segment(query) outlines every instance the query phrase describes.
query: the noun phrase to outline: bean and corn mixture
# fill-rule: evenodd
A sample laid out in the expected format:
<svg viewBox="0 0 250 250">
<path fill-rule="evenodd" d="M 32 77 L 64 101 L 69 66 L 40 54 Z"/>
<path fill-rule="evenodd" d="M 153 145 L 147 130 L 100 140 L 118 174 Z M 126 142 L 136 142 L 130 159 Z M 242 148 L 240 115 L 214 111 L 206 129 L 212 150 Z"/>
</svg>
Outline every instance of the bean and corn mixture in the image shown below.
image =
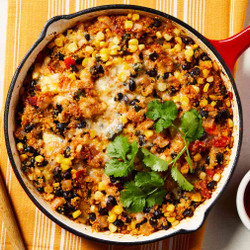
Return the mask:
<svg viewBox="0 0 250 250">
<path fill-rule="evenodd" d="M 229 160 L 233 143 L 232 131 L 233 127 L 233 114 L 231 106 L 232 93 L 226 88 L 220 75 L 221 71 L 219 67 L 184 31 L 169 20 L 164 21 L 133 13 L 126 15 L 101 16 L 89 22 L 77 24 L 63 33 L 57 35 L 37 57 L 26 77 L 20 92 L 20 102 L 17 108 L 15 137 L 23 171 L 44 199 L 48 201 L 53 209 L 77 222 L 89 225 L 96 231 L 107 231 L 137 235 L 148 235 L 159 230 L 166 230 L 177 225 L 187 217 L 192 217 L 196 207 L 211 197 Z"/>
</svg>

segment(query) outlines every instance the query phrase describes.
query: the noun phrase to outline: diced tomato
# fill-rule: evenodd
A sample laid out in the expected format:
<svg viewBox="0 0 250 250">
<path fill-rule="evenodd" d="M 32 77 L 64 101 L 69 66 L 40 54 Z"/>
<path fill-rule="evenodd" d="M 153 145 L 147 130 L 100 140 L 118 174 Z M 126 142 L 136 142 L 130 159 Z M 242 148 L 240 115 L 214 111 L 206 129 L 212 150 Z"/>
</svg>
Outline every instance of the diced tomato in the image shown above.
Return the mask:
<svg viewBox="0 0 250 250">
<path fill-rule="evenodd" d="M 64 62 L 67 69 L 71 68 L 70 67 L 70 65 L 75 65 L 76 64 L 75 60 L 71 57 L 68 57 L 64 59 Z"/>
<path fill-rule="evenodd" d="M 203 189 L 202 192 L 202 196 L 208 199 L 211 198 L 211 194 L 207 188 L 205 189 Z"/>
<path fill-rule="evenodd" d="M 208 176 L 212 178 L 214 176 L 215 172 L 215 171 L 211 169 L 207 169 L 206 172 Z"/>
<path fill-rule="evenodd" d="M 38 107 L 37 100 L 38 100 L 37 96 L 32 96 L 34 97 L 30 97 L 26 99 L 29 104 L 35 107 Z"/>
<path fill-rule="evenodd" d="M 189 146 L 189 150 L 192 152 L 200 151 L 204 151 L 206 148 L 206 144 L 204 142 L 197 140 L 195 141 L 190 143 Z"/>
<path fill-rule="evenodd" d="M 225 136 L 221 136 L 223 137 L 215 137 L 213 141 L 213 145 L 216 147 L 226 147 L 229 143 L 229 137 Z"/>
<path fill-rule="evenodd" d="M 233 98 L 233 93 L 229 91 L 228 94 L 230 100 L 234 99 Z"/>
<path fill-rule="evenodd" d="M 81 170 L 77 172 L 76 173 L 76 180 L 78 181 L 80 177 L 84 176 L 86 174 L 86 170 Z"/>
<path fill-rule="evenodd" d="M 207 133 L 211 135 L 216 135 L 217 133 L 216 125 L 214 122 L 210 124 L 212 125 L 208 127 L 206 127 L 204 128 Z"/>
</svg>

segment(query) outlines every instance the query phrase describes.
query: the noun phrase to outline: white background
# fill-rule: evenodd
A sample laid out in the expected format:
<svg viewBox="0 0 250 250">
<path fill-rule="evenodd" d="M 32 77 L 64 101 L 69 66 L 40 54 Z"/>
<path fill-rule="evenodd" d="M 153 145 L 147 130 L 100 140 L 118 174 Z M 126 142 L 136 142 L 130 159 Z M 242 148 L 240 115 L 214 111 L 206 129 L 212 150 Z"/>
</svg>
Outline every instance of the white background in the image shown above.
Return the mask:
<svg viewBox="0 0 250 250">
<path fill-rule="evenodd" d="M 250 250 L 250 232 L 244 227 L 239 218 L 237 213 L 235 199 L 238 186 L 245 173 L 250 169 L 250 116 L 250 48 L 240 57 L 236 79 L 236 83 L 241 99 L 243 109 L 244 125 L 244 131 L 242 148 L 239 162 L 232 178 L 228 186 L 222 196 L 216 204 L 209 215 L 202 249 L 207 250 L 213 249 L 214 250 L 220 249 L 233 250 Z M 7 0 L 0 0 L 0 110 L 3 103 L 2 97 L 3 89 L 4 71 L 5 49 L 6 34 L 7 12 Z M 245 23 L 245 28 L 250 24 L 250 2 L 248 5 Z"/>
</svg>

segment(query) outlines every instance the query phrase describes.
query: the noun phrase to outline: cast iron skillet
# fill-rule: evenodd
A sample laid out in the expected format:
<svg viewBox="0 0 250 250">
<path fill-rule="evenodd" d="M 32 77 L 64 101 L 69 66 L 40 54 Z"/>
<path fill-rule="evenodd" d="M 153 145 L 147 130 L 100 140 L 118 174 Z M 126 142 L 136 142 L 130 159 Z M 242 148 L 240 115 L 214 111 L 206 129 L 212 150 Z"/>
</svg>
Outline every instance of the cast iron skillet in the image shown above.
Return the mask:
<svg viewBox="0 0 250 250">
<path fill-rule="evenodd" d="M 195 231 L 201 227 L 211 208 L 223 191 L 232 175 L 238 160 L 242 141 L 242 111 L 239 97 L 236 86 L 231 73 L 235 62 L 238 57 L 250 44 L 250 27 L 233 37 L 222 41 L 209 41 L 198 32 L 188 25 L 176 18 L 162 12 L 152 9 L 138 6 L 128 5 L 108 5 L 88 9 L 69 15 L 57 16 L 49 20 L 46 24 L 40 36 L 22 60 L 15 73 L 10 86 L 6 101 L 4 117 L 4 130 L 8 155 L 14 171 L 20 183 L 28 195 L 38 208 L 51 219 L 59 225 L 69 231 L 75 234 L 92 240 L 115 244 L 143 244 L 163 239 L 178 234 L 189 233 Z M 157 17 L 162 20 L 166 18 L 170 19 L 183 29 L 203 48 L 209 55 L 212 59 L 217 61 L 222 70 L 222 75 L 228 90 L 233 93 L 232 106 L 234 115 L 233 119 L 234 123 L 234 129 L 233 133 L 234 141 L 234 145 L 229 165 L 223 172 L 222 178 L 218 184 L 217 190 L 213 193 L 212 198 L 206 201 L 196 209 L 193 217 L 185 219 L 177 226 L 168 230 L 162 230 L 154 233 L 148 236 L 138 236 L 115 234 L 111 234 L 108 232 L 93 232 L 89 227 L 82 224 L 78 224 L 56 212 L 51 209 L 48 203 L 46 203 L 20 170 L 21 165 L 13 134 L 15 127 L 15 111 L 19 96 L 19 91 L 23 80 L 29 68 L 34 61 L 37 55 L 55 35 L 74 25 L 78 20 L 85 21 L 104 14 L 126 14 L 132 11 L 152 17 Z"/>
</svg>

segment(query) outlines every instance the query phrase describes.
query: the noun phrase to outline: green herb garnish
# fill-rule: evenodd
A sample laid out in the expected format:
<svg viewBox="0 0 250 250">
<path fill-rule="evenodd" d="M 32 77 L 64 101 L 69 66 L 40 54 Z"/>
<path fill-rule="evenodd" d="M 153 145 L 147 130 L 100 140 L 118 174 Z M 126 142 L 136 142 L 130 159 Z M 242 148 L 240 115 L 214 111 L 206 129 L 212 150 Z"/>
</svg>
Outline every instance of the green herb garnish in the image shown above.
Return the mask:
<svg viewBox="0 0 250 250">
<path fill-rule="evenodd" d="M 166 191 L 164 187 L 164 181 L 160 175 L 155 172 L 139 172 L 135 177 L 134 181 L 131 181 L 125 184 L 125 189 L 121 193 L 121 201 L 124 207 L 128 207 L 129 211 L 134 213 L 143 211 L 144 206 L 151 207 L 157 204 L 161 205 L 163 201 Z"/>
</svg>

